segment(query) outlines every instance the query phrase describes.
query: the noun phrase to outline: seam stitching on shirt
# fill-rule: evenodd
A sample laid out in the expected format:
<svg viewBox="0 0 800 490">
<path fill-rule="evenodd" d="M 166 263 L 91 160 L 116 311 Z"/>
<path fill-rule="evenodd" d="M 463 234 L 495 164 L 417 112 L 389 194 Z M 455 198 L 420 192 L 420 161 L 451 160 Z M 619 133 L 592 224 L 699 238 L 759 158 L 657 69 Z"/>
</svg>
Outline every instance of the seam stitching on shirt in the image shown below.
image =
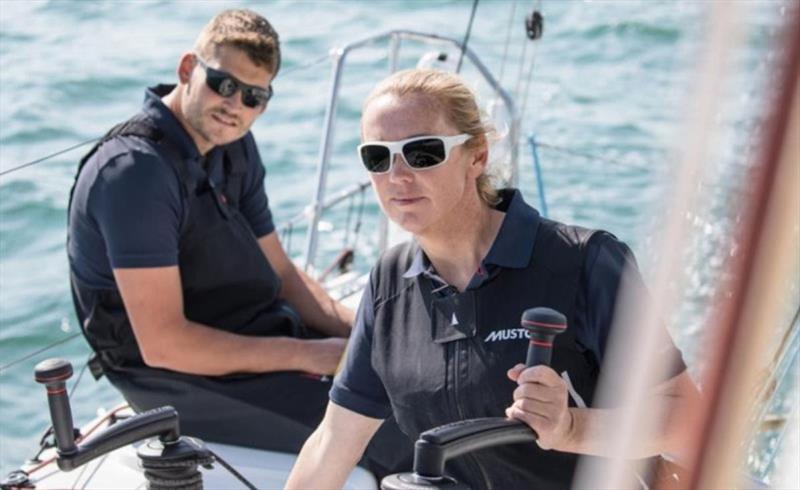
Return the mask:
<svg viewBox="0 0 800 490">
<path fill-rule="evenodd" d="M 397 291 L 386 298 L 386 299 L 382 300 L 375 305 L 374 309 L 375 313 L 387 303 L 395 299 L 402 294 L 413 287 L 416 283 L 412 282 Z"/>
</svg>

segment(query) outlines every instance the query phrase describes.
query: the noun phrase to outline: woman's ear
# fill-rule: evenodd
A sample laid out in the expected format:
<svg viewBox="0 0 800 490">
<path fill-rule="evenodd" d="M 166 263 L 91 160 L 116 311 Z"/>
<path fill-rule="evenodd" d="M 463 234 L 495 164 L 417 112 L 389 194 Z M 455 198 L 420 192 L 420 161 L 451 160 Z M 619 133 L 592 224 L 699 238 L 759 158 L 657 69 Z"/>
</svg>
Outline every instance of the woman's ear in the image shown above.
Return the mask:
<svg viewBox="0 0 800 490">
<path fill-rule="evenodd" d="M 471 151 L 472 156 L 470 168 L 475 170 L 476 174 L 476 177 L 484 173 L 488 163 L 488 141 L 485 135 L 480 135 L 481 140 L 480 144 Z"/>
<path fill-rule="evenodd" d="M 177 73 L 180 84 L 184 85 L 188 83 L 191 78 L 192 71 L 197 64 L 196 55 L 190 52 L 187 52 L 182 55 L 177 68 Z"/>
</svg>

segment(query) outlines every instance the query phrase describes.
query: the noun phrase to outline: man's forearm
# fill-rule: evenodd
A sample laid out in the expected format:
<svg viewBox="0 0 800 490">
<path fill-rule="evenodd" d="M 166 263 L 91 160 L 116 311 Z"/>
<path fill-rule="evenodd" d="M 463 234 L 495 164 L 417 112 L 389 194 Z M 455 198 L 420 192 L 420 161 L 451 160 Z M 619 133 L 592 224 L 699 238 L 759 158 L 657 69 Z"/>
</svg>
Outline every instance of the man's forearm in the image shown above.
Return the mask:
<svg viewBox="0 0 800 490">
<path fill-rule="evenodd" d="M 145 360 L 149 366 L 198 375 L 222 375 L 240 372 L 256 373 L 278 371 L 305 370 L 306 361 L 309 355 L 304 341 L 286 337 L 264 337 L 244 336 L 192 322 L 187 322 L 183 325 L 177 326 L 164 333 L 158 344 L 141 349 Z"/>
<path fill-rule="evenodd" d="M 354 315 L 353 311 L 331 298 L 318 282 L 296 267 L 292 267 L 295 270 L 289 271 L 284 279 L 281 295 L 297 310 L 304 323 L 324 334 L 341 337 L 348 337 L 354 320 Z"/>
<path fill-rule="evenodd" d="M 273 337 L 244 336 L 188 320 L 185 316 L 180 272 L 177 267 L 114 269 L 114 274 L 138 345 L 146 365 L 187 373 L 203 375 L 221 375 L 240 372 L 260 373 L 274 371 L 307 371 L 319 374 L 332 374 L 344 348 L 343 339 L 307 340 Z"/>
</svg>

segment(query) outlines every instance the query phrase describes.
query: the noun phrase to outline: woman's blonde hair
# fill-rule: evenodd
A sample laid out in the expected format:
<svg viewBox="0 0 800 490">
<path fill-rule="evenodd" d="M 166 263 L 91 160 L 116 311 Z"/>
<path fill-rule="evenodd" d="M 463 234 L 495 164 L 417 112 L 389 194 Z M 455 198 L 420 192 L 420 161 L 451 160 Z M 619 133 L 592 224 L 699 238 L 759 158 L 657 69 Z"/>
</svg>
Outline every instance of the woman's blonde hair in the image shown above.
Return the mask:
<svg viewBox="0 0 800 490">
<path fill-rule="evenodd" d="M 409 95 L 419 95 L 428 97 L 449 123 L 460 132 L 474 136 L 463 145 L 471 150 L 484 146 L 488 149 L 487 133 L 493 132 L 493 128 L 483 121 L 474 94 L 457 75 L 433 69 L 410 69 L 397 72 L 379 83 L 368 96 L 364 104 L 364 109 L 374 100 L 385 95 L 391 95 L 399 98 Z M 476 181 L 478 194 L 482 201 L 491 206 L 496 205 L 500 200 L 499 194 L 492 183 L 489 175 L 485 171 Z"/>
</svg>

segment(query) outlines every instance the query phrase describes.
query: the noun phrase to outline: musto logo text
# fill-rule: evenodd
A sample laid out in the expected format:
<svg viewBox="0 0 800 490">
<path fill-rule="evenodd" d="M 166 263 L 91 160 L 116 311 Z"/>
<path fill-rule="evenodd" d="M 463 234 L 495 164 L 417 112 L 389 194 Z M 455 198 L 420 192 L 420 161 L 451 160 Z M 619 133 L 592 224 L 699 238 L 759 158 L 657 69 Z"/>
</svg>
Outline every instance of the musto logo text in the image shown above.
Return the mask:
<svg viewBox="0 0 800 490">
<path fill-rule="evenodd" d="M 526 339 L 530 338 L 527 329 L 521 328 L 513 328 L 509 329 L 495 331 L 490 333 L 484 340 L 485 343 L 491 342 L 509 340 Z"/>
</svg>

